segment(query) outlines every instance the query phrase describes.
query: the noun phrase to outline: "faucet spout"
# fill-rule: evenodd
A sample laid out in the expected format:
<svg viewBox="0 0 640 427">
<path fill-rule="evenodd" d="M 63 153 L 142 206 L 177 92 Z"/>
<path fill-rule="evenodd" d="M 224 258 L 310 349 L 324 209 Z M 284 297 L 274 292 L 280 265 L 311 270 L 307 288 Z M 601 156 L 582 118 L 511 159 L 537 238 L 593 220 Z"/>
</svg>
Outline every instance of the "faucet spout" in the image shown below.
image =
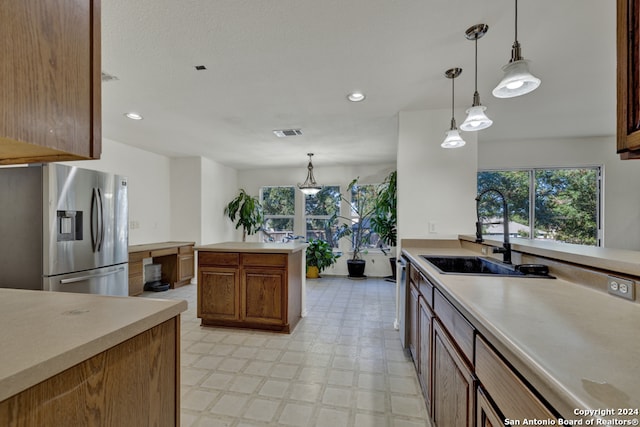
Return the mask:
<svg viewBox="0 0 640 427">
<path fill-rule="evenodd" d="M 490 188 L 480 193 L 476 198 L 476 211 L 477 215 L 476 230 L 476 242 L 483 242 L 482 233 L 482 227 L 483 223 L 480 218 L 480 211 L 479 207 L 481 198 L 486 194 L 490 192 L 494 192 L 501 198 L 503 206 L 503 248 L 494 248 L 493 253 L 503 253 L 503 262 L 510 264 L 511 262 L 511 246 L 509 238 L 509 220 L 507 200 L 503 193 L 496 189 Z"/>
</svg>

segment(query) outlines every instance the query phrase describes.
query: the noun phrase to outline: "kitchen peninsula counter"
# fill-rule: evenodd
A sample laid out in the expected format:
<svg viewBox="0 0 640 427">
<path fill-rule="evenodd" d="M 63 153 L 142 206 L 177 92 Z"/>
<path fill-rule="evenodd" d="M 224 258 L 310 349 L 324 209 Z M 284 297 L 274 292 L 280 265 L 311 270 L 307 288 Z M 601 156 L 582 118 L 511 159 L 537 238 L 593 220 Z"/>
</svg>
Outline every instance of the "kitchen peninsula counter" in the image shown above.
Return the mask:
<svg viewBox="0 0 640 427">
<path fill-rule="evenodd" d="M 468 238 L 461 236 L 460 240 L 407 240 L 402 242 L 402 252 L 412 265 L 418 268 L 473 326 L 543 398 L 565 419 L 576 419 L 575 410 L 631 409 L 640 411 L 640 379 L 638 359 L 640 352 L 640 304 L 606 294 L 606 274 L 613 274 L 615 270 L 594 271 L 597 284 L 583 282 L 589 275 L 584 268 L 573 264 L 577 263 L 586 266 L 595 264 L 595 270 L 614 267 L 623 263 L 623 278 L 636 271 L 629 261 L 635 254 L 630 250 L 620 259 L 618 251 L 611 251 L 612 259 L 608 259 L 606 250 L 589 250 L 585 257 L 580 257 L 585 248 L 574 252 L 571 244 L 556 260 L 552 255 L 562 252 L 562 245 L 534 245 L 527 249 L 525 244 L 513 247 L 549 257 L 534 260 L 550 265 L 552 275 L 557 275 L 556 279 L 441 274 L 419 255 L 456 255 L 475 256 L 482 255 L 481 246 L 469 243 Z M 518 264 L 527 257 L 521 253 L 513 253 Z M 570 264 L 560 265 L 555 262 L 565 258 Z M 630 419 L 628 417 L 612 415 L 604 418 Z M 490 245 L 499 246 L 503 243 L 490 241 Z M 501 255 L 491 255 L 500 259 Z"/>
<path fill-rule="evenodd" d="M 35 425 L 55 425 L 57 416 L 66 417 L 59 425 L 84 425 L 72 417 L 90 418 L 97 425 L 120 421 L 125 424 L 132 421 L 146 423 L 159 417 L 169 417 L 159 425 L 173 425 L 179 418 L 179 314 L 187 308 L 186 301 L 117 297 L 72 293 L 0 289 L 0 342 L 4 343 L 0 356 L 0 425 L 11 425 L 16 422 L 16 412 L 25 411 Z M 139 393 L 157 400 L 157 404 L 139 406 Z M 93 413 L 89 416 L 85 413 L 91 405 Z M 89 406 L 83 409 L 77 406 L 85 403 Z M 167 405 L 166 409 L 158 409 L 158 405 Z M 55 412 L 45 416 L 47 410 Z"/>
<path fill-rule="evenodd" d="M 305 312 L 305 255 L 306 243 L 296 243 L 225 242 L 216 244 L 199 246 L 195 248 L 198 252 L 198 299 L 197 314 L 203 325 L 261 329 L 290 333 Z"/>
</svg>

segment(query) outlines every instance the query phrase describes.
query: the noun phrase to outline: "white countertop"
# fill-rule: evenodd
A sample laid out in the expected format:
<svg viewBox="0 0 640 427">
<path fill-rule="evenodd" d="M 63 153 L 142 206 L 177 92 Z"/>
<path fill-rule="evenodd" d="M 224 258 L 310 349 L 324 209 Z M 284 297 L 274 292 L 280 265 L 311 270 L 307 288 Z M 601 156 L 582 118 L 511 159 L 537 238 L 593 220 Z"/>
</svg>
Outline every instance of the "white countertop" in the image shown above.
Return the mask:
<svg viewBox="0 0 640 427">
<path fill-rule="evenodd" d="M 585 286 L 558 279 L 470 276 L 439 273 L 418 255 L 424 254 L 441 255 L 479 255 L 452 243 L 438 243 L 434 240 L 433 247 L 403 246 L 403 253 L 416 265 L 435 279 L 435 284 L 467 318 L 559 412 L 568 419 L 576 418 L 573 414 L 574 409 L 640 408 L 640 304 L 624 300 Z"/>
<path fill-rule="evenodd" d="M 180 314 L 188 308 L 186 301 L 107 296 L 72 293 L 7 289 L 0 289 L 0 340 L 2 347 L 0 354 L 0 402 L 128 339 Z"/>
<path fill-rule="evenodd" d="M 243 252 L 266 253 L 292 253 L 300 251 L 306 248 L 307 244 L 303 242 L 297 242 L 282 243 L 271 243 L 249 242 L 228 242 L 206 245 L 196 246 L 195 249 L 199 251 L 222 252 Z"/>
</svg>

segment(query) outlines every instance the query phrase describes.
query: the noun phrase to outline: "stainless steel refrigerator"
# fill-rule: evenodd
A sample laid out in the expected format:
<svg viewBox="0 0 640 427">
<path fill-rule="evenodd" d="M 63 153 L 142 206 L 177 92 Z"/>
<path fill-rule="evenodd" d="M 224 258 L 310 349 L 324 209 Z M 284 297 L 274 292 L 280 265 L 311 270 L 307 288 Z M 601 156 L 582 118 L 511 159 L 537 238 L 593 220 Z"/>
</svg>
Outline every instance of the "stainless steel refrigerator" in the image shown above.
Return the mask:
<svg viewBox="0 0 640 427">
<path fill-rule="evenodd" d="M 58 164 L 47 164 L 35 166 L 0 168 L 0 287 L 114 295 L 128 295 L 128 201 L 126 177 Z"/>
</svg>

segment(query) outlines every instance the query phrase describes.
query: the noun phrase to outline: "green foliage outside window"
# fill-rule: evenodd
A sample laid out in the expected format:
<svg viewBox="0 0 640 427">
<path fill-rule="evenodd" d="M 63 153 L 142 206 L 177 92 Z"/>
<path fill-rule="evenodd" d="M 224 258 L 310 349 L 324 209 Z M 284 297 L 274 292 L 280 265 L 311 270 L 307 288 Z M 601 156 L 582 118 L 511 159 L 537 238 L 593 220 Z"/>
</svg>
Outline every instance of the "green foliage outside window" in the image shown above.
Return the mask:
<svg viewBox="0 0 640 427">
<path fill-rule="evenodd" d="M 510 219 L 512 229 L 514 223 L 526 226 L 515 232 L 521 237 L 530 237 L 533 228 L 533 238 L 551 240 L 584 245 L 598 245 L 599 197 L 599 168 L 587 168 L 544 169 L 509 171 L 483 171 L 478 173 L 478 193 L 490 188 L 494 188 L 502 191 L 507 199 Z M 486 196 L 481 202 L 480 211 L 483 221 L 498 219 L 502 217 L 502 201 Z M 534 201 L 533 224 L 530 218 L 530 205 Z"/>
</svg>

